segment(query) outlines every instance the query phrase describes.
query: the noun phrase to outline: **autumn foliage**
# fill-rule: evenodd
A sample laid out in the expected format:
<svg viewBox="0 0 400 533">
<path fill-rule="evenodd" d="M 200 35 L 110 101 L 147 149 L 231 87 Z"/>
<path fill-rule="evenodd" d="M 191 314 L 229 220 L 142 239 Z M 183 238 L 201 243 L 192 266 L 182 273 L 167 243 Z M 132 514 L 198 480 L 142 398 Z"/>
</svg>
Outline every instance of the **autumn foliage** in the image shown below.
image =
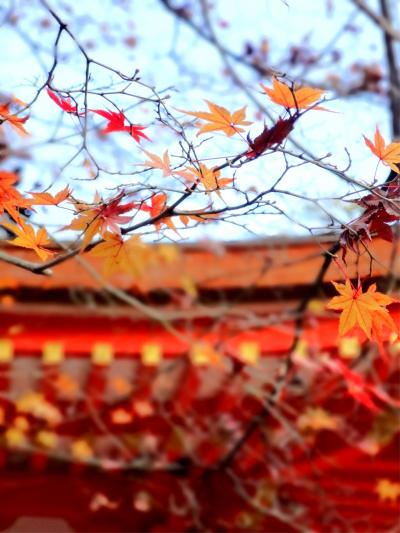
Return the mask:
<svg viewBox="0 0 400 533">
<path fill-rule="evenodd" d="M 293 142 L 292 134 L 312 123 L 314 116 L 335 116 L 330 91 L 279 72 L 260 72 L 259 58 L 249 44 L 250 67 L 262 74 L 262 82 L 246 88 L 248 100 L 237 106 L 205 98 L 182 109 L 134 74 L 129 76 L 92 58 L 70 29 L 49 9 L 60 30 L 55 42 L 54 63 L 48 77 L 30 103 L 23 102 L 15 95 L 0 97 L 0 130 L 5 140 L 17 136 L 35 140 L 36 100 L 44 98 L 61 123 L 67 122 L 82 142 L 58 173 L 57 178 L 68 168 L 72 175 L 47 186 L 37 182 L 25 191 L 19 167 L 0 169 L 0 223 L 5 240 L 0 260 L 47 281 L 65 262 L 76 261 L 98 284 L 85 293 L 93 314 L 93 323 L 73 317 L 64 330 L 82 328 L 102 337 L 108 325 L 94 308 L 102 297 L 111 310 L 108 317 L 117 336 L 146 331 L 147 340 L 136 347 L 136 389 L 121 371 L 104 378 L 115 355 L 107 342 L 98 342 L 91 355 L 94 370 L 88 371 L 85 401 L 79 381 L 61 369 L 62 349 L 55 344 L 49 347 L 44 392 L 30 391 L 0 404 L 1 447 L 19 452 L 34 444 L 42 455 L 105 471 L 127 471 L 134 496 L 109 497 L 92 487 L 89 508 L 91 513 L 137 513 L 145 531 L 262 530 L 268 524 L 280 531 L 322 531 L 326 522 L 333 531 L 341 531 L 341 522 L 315 492 L 330 491 L 335 483 L 319 472 L 329 471 L 323 452 L 340 449 L 333 462 L 371 459 L 392 450 L 400 401 L 396 387 L 400 334 L 395 250 L 389 267 L 381 264 L 371 248 L 377 240 L 398 246 L 400 214 L 400 141 L 383 137 L 378 124 L 374 133 L 359 131 L 360 145 L 372 171 L 370 176 L 354 177 L 331 160 L 332 153 L 316 158 L 307 146 Z M 254 215 L 282 217 L 306 230 L 321 248 L 303 261 L 320 260 L 319 268 L 304 288 L 286 280 L 276 284 L 278 297 L 258 281 L 269 274 L 276 257 L 266 255 L 251 287 L 213 286 L 213 270 L 207 289 L 197 286 L 193 272 L 203 269 L 185 250 L 187 232 L 205 230 L 210 235 L 226 222 L 226 237 L 234 241 L 234 226 L 251 227 Z M 73 88 L 61 87 L 54 81 L 60 35 L 70 36 L 86 64 L 84 83 Z M 315 191 L 295 190 L 292 170 L 298 167 L 300 179 L 305 164 L 317 168 L 349 188 L 335 196 L 332 214 Z M 296 209 L 286 211 L 281 198 L 300 203 L 307 200 L 326 217 L 316 230 L 297 219 Z M 394 506 L 400 497 L 400 483 L 377 475 L 373 496 L 377 504 Z M 147 276 L 153 272 L 174 271 L 174 290 L 150 287 Z M 109 77 L 117 76 L 117 90 L 92 85 L 91 68 L 104 69 Z M 163 339 L 178 366 L 167 362 L 165 374 L 157 373 L 162 357 L 157 339 Z M 292 48 L 289 64 L 307 66 L 314 59 L 303 49 Z M 360 88 L 379 86 L 380 76 L 364 67 Z M 113 442 L 109 456 L 96 450 L 96 435 L 105 433 Z M 0 366 L 10 361 L 8 339 L 0 339 Z M 9 334 L 22 339 L 24 326 L 6 321 Z M 319 347 L 314 337 L 332 331 L 326 324 L 335 324 L 334 340 L 325 338 Z M 183 20 L 191 20 L 185 9 L 163 3 Z M 113 140 L 120 139 L 132 159 L 124 161 Z M 289 253 L 278 262 L 283 276 L 293 261 Z M 0 277 L 0 291 L 14 286 L 12 280 Z M 78 405 L 84 421 L 67 418 Z M 103 161 L 104 154 L 118 162 L 111 171 Z M 254 258 L 248 257 L 238 276 L 244 277 Z M 118 400 L 108 405 L 102 400 L 106 390 Z M 197 33 L 215 44 L 212 31 Z M 72 434 L 78 436 L 61 447 L 61 439 Z M 387 166 L 388 175 L 383 181 L 376 176 Z M 223 257 L 222 246 L 214 245 L 216 257 Z M 261 354 L 258 337 L 268 341 Z M 122 341 L 118 348 L 125 357 L 128 352 Z M 137 105 L 150 106 L 140 116 Z M 12 309 L 13 298 L 0 301 Z M 112 304 L 121 305 L 112 319 Z M 260 102 L 257 113 L 251 108 L 255 100 Z M 49 315 L 50 331 L 57 320 Z M 222 502 L 216 512 L 212 499 Z M 266 173 L 277 167 L 276 177 Z M 332 493 L 342 498 L 335 485 Z M 337 203 L 344 209 L 337 216 Z"/>
</svg>

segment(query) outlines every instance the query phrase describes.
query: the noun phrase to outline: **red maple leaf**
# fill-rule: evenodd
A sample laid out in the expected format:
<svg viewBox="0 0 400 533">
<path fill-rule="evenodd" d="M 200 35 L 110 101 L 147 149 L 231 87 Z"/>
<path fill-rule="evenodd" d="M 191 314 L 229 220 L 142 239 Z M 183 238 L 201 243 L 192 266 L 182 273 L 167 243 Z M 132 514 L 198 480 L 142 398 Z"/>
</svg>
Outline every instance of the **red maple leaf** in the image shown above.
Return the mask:
<svg viewBox="0 0 400 533">
<path fill-rule="evenodd" d="M 97 216 L 102 219 L 102 227 L 101 234 L 104 234 L 107 230 L 116 233 L 120 234 L 119 224 L 127 224 L 132 218 L 132 216 L 127 216 L 122 214 L 130 211 L 137 206 L 134 202 L 132 202 L 125 204 L 119 204 L 124 197 L 124 190 L 119 195 L 107 204 L 105 204 L 97 209 Z"/>
<path fill-rule="evenodd" d="M 298 115 L 294 115 L 287 119 L 283 119 L 279 118 L 277 122 L 270 129 L 266 125 L 260 135 L 258 135 L 252 142 L 248 136 L 249 145 L 251 149 L 246 155 L 251 158 L 262 154 L 266 149 L 282 143 L 283 141 L 294 128 L 294 124 L 298 117 Z"/>
<path fill-rule="evenodd" d="M 342 233 L 340 238 L 340 242 L 343 249 L 343 259 L 344 259 L 347 248 L 353 251 L 357 251 L 357 245 L 358 241 L 371 240 L 374 235 L 390 242 L 393 240 L 393 233 L 390 224 L 400 219 L 400 178 L 398 177 L 390 183 L 372 190 L 370 194 L 363 197 L 355 201 L 355 203 L 365 208 L 364 212 L 357 218 L 348 224 Z"/>
<path fill-rule="evenodd" d="M 106 127 L 101 130 L 100 129 L 100 133 L 105 134 L 118 131 L 127 131 L 134 138 L 136 142 L 140 143 L 140 137 L 150 140 L 142 131 L 146 127 L 139 125 L 125 124 L 126 117 L 122 111 L 118 112 L 109 111 L 94 109 L 93 112 L 99 115 L 108 120 Z"/>
<path fill-rule="evenodd" d="M 73 104 L 71 99 L 69 98 L 60 98 L 58 95 L 48 88 L 47 92 L 50 98 L 64 111 L 68 113 L 75 114 L 77 114 L 77 108 L 76 104 Z"/>
</svg>

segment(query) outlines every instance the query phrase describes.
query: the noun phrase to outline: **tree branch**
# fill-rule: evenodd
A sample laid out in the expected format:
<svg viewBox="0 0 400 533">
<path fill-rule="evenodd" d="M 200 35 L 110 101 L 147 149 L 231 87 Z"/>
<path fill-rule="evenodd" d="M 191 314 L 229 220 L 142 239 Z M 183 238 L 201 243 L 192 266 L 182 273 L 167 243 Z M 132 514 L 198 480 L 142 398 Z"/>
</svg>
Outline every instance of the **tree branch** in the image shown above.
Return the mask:
<svg viewBox="0 0 400 533">
<path fill-rule="evenodd" d="M 395 40 L 400 41 L 400 32 L 393 27 L 390 21 L 390 17 L 381 7 L 382 11 L 382 15 L 380 15 L 373 10 L 364 0 L 353 0 L 353 3 L 371 20 L 384 31 L 386 35 Z M 381 5 L 386 2 L 385 0 L 381 0 Z"/>
</svg>

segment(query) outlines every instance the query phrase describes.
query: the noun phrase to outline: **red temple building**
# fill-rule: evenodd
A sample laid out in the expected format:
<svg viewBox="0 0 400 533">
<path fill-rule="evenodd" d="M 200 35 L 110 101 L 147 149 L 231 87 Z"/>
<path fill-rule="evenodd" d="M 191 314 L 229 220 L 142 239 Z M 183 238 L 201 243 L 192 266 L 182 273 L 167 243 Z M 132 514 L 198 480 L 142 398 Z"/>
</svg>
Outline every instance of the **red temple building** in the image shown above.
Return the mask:
<svg viewBox="0 0 400 533">
<path fill-rule="evenodd" d="M 343 275 L 332 261 L 315 297 L 308 299 L 299 340 L 294 344 L 301 302 L 307 300 L 329 244 L 297 240 L 228 245 L 161 246 L 159 261 L 148 265 L 139 275 L 116 274 L 107 282 L 96 272 L 97 258 L 83 256 L 58 265 L 50 275 L 37 275 L 1 262 L 0 285 L 0 531 L 237 531 L 394 532 L 399 525 L 400 340 L 394 337 L 385 347 L 384 359 L 379 347 L 353 336 L 338 341 L 338 314 L 325 308 L 326 300 L 335 294 L 330 280 L 343 281 Z M 366 276 L 398 297 L 400 264 L 391 244 L 377 240 L 369 248 L 374 261 L 365 253 L 357 262 L 348 257 L 349 277 Z M 269 400 L 279 376 L 284 366 L 288 377 L 277 401 Z M 35 261 L 32 252 L 12 249 L 21 259 Z M 390 313 L 400 323 L 400 304 L 391 304 Z M 290 363 L 287 355 L 295 346 Z"/>
</svg>

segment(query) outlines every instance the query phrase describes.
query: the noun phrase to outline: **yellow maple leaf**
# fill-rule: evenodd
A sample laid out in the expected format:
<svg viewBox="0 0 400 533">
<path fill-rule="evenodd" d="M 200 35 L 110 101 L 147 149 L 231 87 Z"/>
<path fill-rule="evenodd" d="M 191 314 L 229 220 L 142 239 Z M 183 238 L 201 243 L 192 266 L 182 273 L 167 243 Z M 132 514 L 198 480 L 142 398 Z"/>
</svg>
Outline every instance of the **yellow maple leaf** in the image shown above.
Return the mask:
<svg viewBox="0 0 400 533">
<path fill-rule="evenodd" d="M 342 310 L 340 317 L 339 328 L 339 334 L 343 336 L 354 327 L 359 326 L 369 339 L 372 337 L 372 331 L 377 335 L 381 327 L 385 326 L 393 330 L 397 329 L 393 320 L 390 316 L 386 306 L 396 301 L 396 300 L 386 295 L 376 291 L 376 285 L 374 284 L 369 287 L 367 292 L 363 293 L 361 284 L 356 289 L 352 284 L 348 279 L 345 284 L 332 282 L 340 296 L 334 296 L 327 305 L 327 309 Z"/>
<path fill-rule="evenodd" d="M 205 100 L 209 109 L 209 112 L 202 111 L 196 112 L 182 110 L 178 110 L 207 122 L 205 124 L 199 123 L 195 125 L 200 128 L 197 135 L 213 131 L 221 131 L 230 137 L 236 134 L 236 133 L 245 131 L 244 129 L 238 126 L 246 126 L 252 124 L 251 122 L 245 120 L 246 111 L 246 106 L 243 107 L 231 113 L 225 108 L 209 101 Z"/>
<path fill-rule="evenodd" d="M 108 232 L 104 236 L 104 240 L 87 253 L 93 256 L 104 258 L 103 267 L 103 272 L 105 276 L 109 276 L 115 272 L 119 271 L 123 271 L 130 274 L 135 277 L 139 277 L 155 259 L 155 255 L 152 251 L 150 246 L 140 240 L 140 236 L 133 236 L 125 241 L 119 234 Z"/>
<path fill-rule="evenodd" d="M 381 501 L 390 500 L 388 501 L 395 502 L 400 496 L 400 483 L 392 481 L 388 479 L 380 479 L 377 483 L 375 488 L 375 492 L 377 492 L 379 497 Z"/>
<path fill-rule="evenodd" d="M 211 169 L 202 163 L 199 163 L 199 169 L 192 167 L 187 167 L 185 171 L 185 177 L 190 181 L 196 181 L 200 182 L 208 193 L 215 191 L 220 197 L 220 190 L 228 185 L 232 182 L 232 179 L 220 177 L 220 170 Z"/>
<path fill-rule="evenodd" d="M 308 109 L 319 100 L 324 92 L 323 90 L 309 87 L 304 87 L 297 89 L 291 89 L 284 83 L 279 82 L 275 77 L 273 83 L 273 87 L 269 88 L 262 84 L 260 84 L 265 93 L 269 96 L 272 101 L 288 109 Z M 325 109 L 321 107 L 317 106 L 312 109 L 323 110 Z"/>
<path fill-rule="evenodd" d="M 377 125 L 374 138 L 374 143 L 369 139 L 365 136 L 363 136 L 366 144 L 373 154 L 377 156 L 384 164 L 388 166 L 396 172 L 399 172 L 400 168 L 400 142 L 396 143 L 391 143 L 388 145 L 386 145 Z"/>
<path fill-rule="evenodd" d="M 45 261 L 57 252 L 48 248 L 52 244 L 45 228 L 39 228 L 36 233 L 33 226 L 25 224 L 21 219 L 18 226 L 14 224 L 7 223 L 3 223 L 3 225 L 12 231 L 17 237 L 13 240 L 8 242 L 13 245 L 22 247 L 34 250 L 40 258 Z"/>
</svg>

